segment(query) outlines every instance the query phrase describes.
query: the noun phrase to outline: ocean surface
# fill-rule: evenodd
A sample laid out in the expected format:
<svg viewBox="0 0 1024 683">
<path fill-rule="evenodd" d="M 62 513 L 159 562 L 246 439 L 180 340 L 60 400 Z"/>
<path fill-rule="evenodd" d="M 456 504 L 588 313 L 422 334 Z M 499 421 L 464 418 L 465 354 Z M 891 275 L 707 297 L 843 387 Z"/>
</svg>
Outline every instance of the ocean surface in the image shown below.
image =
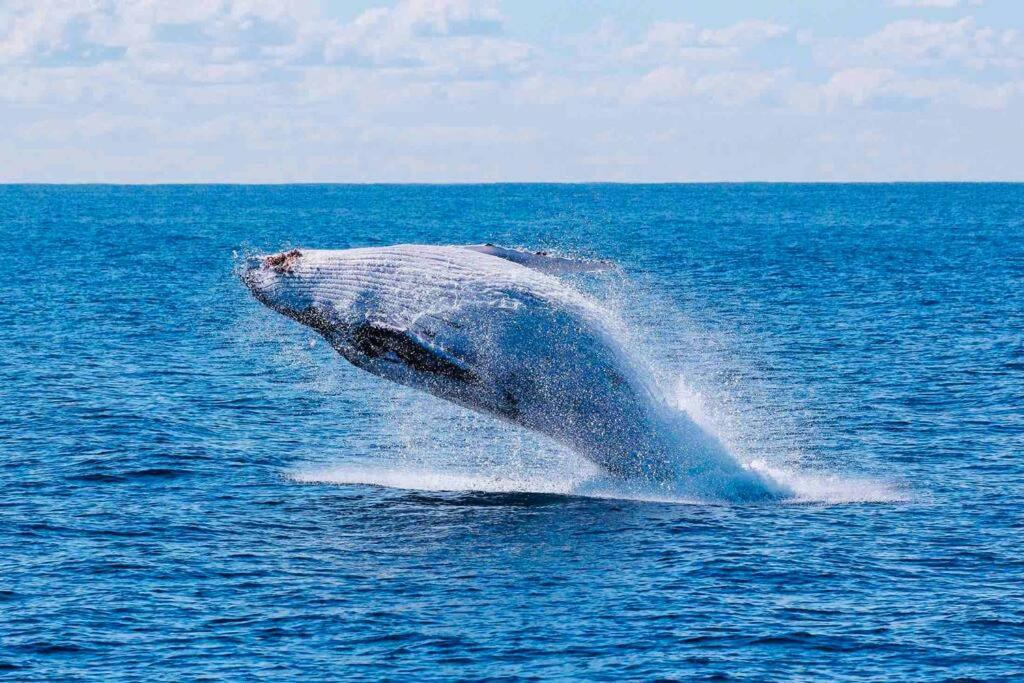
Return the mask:
<svg viewBox="0 0 1024 683">
<path fill-rule="evenodd" d="M 1022 680 L 1024 665 L 1024 185 L 753 185 L 233 186 L 1 186 L 0 204 L 0 677 L 15 680 L 165 680 L 277 678 L 368 680 Z M 600 299 L 628 332 L 631 352 L 655 371 L 665 397 L 716 433 L 740 460 L 773 472 L 798 494 L 787 502 L 760 505 L 640 499 L 590 484 L 602 475 L 583 459 L 531 435 L 351 368 L 312 332 L 254 302 L 234 273 L 243 255 L 297 246 L 337 248 L 405 243 L 493 243 L 617 261 L 623 272 L 581 277 L 573 284 Z"/>
</svg>

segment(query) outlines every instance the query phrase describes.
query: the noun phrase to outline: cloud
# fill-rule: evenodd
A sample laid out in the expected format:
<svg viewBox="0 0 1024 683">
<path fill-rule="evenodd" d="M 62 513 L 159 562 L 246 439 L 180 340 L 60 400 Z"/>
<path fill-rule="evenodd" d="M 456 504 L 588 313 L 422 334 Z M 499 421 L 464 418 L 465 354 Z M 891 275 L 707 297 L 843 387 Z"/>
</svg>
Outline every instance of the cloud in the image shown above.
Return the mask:
<svg viewBox="0 0 1024 683">
<path fill-rule="evenodd" d="M 934 8 L 953 8 L 961 5 L 961 0 L 889 0 L 889 4 L 896 7 L 911 7 Z M 973 6 L 981 6 L 984 0 L 967 0 L 966 4 Z"/>
<path fill-rule="evenodd" d="M 928 101 L 951 104 L 972 109 L 1004 109 L 1011 99 L 1024 94 L 1024 79 L 991 84 L 977 84 L 953 77 L 907 77 L 892 69 L 864 67 L 847 69 L 833 74 L 820 89 L 820 93 L 829 109 L 842 105 L 864 106 L 882 100 Z"/>
<path fill-rule="evenodd" d="M 738 56 L 745 50 L 763 42 L 786 34 L 789 30 L 786 26 L 773 22 L 750 19 L 719 29 L 701 28 L 690 22 L 658 22 L 651 26 L 642 41 L 624 48 L 621 55 L 627 59 L 662 62 L 681 61 L 720 60 Z"/>
<path fill-rule="evenodd" d="M 42 66 L 55 64 L 83 66 L 102 61 L 131 57 L 130 51 L 146 46 L 188 44 L 207 47 L 233 47 L 251 57 L 257 57 L 276 46 L 293 41 L 297 24 L 312 17 L 314 5 L 308 2 L 296 2 L 288 12 L 276 4 L 254 0 L 234 0 L 223 2 L 187 0 L 171 5 L 154 0 L 13 0 L 5 6 L 0 39 L 0 62 Z"/>
<path fill-rule="evenodd" d="M 793 149 L 809 139 L 801 154 L 818 154 L 813 132 L 838 129 L 849 158 L 834 163 L 832 176 L 853 169 L 865 139 L 855 127 L 865 121 L 891 141 L 930 123 L 983 137 L 993 121 L 1015 134 L 1024 97 L 1024 41 L 1019 31 L 967 17 L 926 22 L 909 9 L 856 35 L 826 26 L 787 26 L 769 18 L 740 18 L 711 27 L 690 21 L 657 20 L 638 26 L 608 18 L 576 36 L 536 31 L 528 41 L 489 0 L 409 0 L 388 2 L 338 18 L 319 0 L 176 0 L 0 0 L 0 121 L 10 133 L 0 144 L 0 166 L 8 177 L 65 179 L 410 180 L 662 178 L 765 177 L 758 164 L 773 163 L 780 174 L 805 168 Z M 988 150 L 1002 155 L 1002 169 L 1019 170 L 1018 135 Z M 872 143 L 879 155 L 871 169 L 884 169 L 888 145 Z M 677 165 L 692 154 L 702 162 L 685 173 Z"/>
<path fill-rule="evenodd" d="M 819 43 L 817 52 L 820 60 L 832 66 L 848 66 L 852 64 L 909 67 L 933 67 L 953 63 L 962 64 L 975 69 L 994 68 L 1020 68 L 1024 61 L 1024 42 L 1015 30 L 999 31 L 990 27 L 979 27 L 973 18 L 967 17 L 958 20 L 945 22 L 914 19 L 896 21 L 861 39 L 824 40 Z"/>
<path fill-rule="evenodd" d="M 407 0 L 394 6 L 368 9 L 347 23 L 322 17 L 319 5 L 311 0 L 299 0 L 286 6 L 263 0 L 186 0 L 172 4 L 153 0 L 13 0 L 0 12 L 0 63 L 30 67 L 61 66 L 89 67 L 105 61 L 126 61 L 142 80 L 151 76 L 163 81 L 176 74 L 183 80 L 199 83 L 215 82 L 220 73 L 226 82 L 268 76 L 282 69 L 297 69 L 314 64 L 367 68 L 422 69 L 434 77 L 477 78 L 502 75 L 522 70 L 530 59 L 530 47 L 504 37 L 501 15 L 493 3 L 464 0 Z"/>
<path fill-rule="evenodd" d="M 667 65 L 651 70 L 624 90 L 623 100 L 627 102 L 644 102 L 666 104 L 677 103 L 690 98 L 728 108 L 741 107 L 762 99 L 788 75 L 785 70 L 763 70 L 753 69 L 716 71 L 700 74 L 679 66 Z"/>
<path fill-rule="evenodd" d="M 667 65 L 655 69 L 644 75 L 636 82 L 627 87 L 624 98 L 628 101 L 640 102 L 644 101 L 661 102 L 679 100 L 692 94 L 692 80 L 687 70 L 680 67 Z"/>
<path fill-rule="evenodd" d="M 0 62 L 59 65 L 69 63 L 98 63 L 123 56 L 124 46 L 107 44 L 104 39 L 109 30 L 107 13 L 97 13 L 91 3 L 69 1 L 65 4 L 42 0 L 38 4 L 14 2 L 3 8 L 0 38 Z"/>
<path fill-rule="evenodd" d="M 323 41 L 321 55 L 325 63 L 338 65 L 416 69 L 421 68 L 453 76 L 476 77 L 504 74 L 521 70 L 529 59 L 531 49 L 526 44 L 504 38 L 501 15 L 491 3 L 475 3 L 464 0 L 409 0 L 390 8 L 382 7 L 366 10 L 350 23 L 326 27 L 312 42 Z"/>
<path fill-rule="evenodd" d="M 694 83 L 694 92 L 699 95 L 703 95 L 716 104 L 727 107 L 739 107 L 758 101 L 767 95 L 787 75 L 784 70 L 769 71 L 753 69 L 751 70 L 728 71 L 704 75 Z"/>
<path fill-rule="evenodd" d="M 890 69 L 863 67 L 857 67 L 843 70 L 832 75 L 829 79 L 821 88 L 821 92 L 828 102 L 832 104 L 843 102 L 849 102 L 856 105 L 861 105 L 880 94 L 883 87 L 895 78 L 896 72 Z"/>
<path fill-rule="evenodd" d="M 785 35 L 789 31 L 788 27 L 774 22 L 759 20 L 745 20 L 721 29 L 704 29 L 699 33 L 698 42 L 707 45 L 715 45 L 747 48 L 765 41 Z"/>
</svg>

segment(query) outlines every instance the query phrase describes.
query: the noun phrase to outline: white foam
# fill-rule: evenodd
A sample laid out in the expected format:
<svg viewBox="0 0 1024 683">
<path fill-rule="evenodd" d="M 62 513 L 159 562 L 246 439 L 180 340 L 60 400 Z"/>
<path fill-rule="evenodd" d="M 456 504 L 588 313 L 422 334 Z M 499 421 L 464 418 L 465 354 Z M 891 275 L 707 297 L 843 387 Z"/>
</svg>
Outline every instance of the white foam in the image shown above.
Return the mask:
<svg viewBox="0 0 1024 683">
<path fill-rule="evenodd" d="M 511 493 L 526 493 L 683 504 L 702 504 L 706 501 L 669 495 L 655 491 L 626 486 L 601 475 L 587 478 L 554 478 L 542 475 L 509 477 L 494 473 L 456 473 L 449 471 L 425 469 L 394 468 L 362 464 L 347 464 L 292 471 L 288 478 L 301 483 L 344 485 L 365 485 L 406 490 L 438 492 Z"/>
<path fill-rule="evenodd" d="M 576 482 L 569 480 L 554 480 L 542 477 L 507 477 L 496 474 L 455 473 L 447 471 L 425 469 L 399 468 L 361 464 L 346 464 L 294 471 L 289 478 L 302 483 L 322 483 L 344 485 L 368 485 L 409 490 L 455 492 L 488 492 L 499 493 L 522 492 L 569 495 L 573 493 Z"/>
<path fill-rule="evenodd" d="M 879 479 L 839 474 L 823 471 L 788 469 L 770 466 L 763 462 L 752 462 L 748 466 L 764 475 L 781 483 L 792 491 L 794 496 L 783 501 L 790 504 L 798 503 L 846 504 L 859 503 L 891 503 L 907 501 L 911 497 L 908 489 L 900 484 Z"/>
<path fill-rule="evenodd" d="M 691 505 L 723 505 L 723 501 L 707 501 L 691 497 L 675 495 L 660 489 L 629 485 L 602 475 L 553 477 L 539 473 L 510 475 L 497 472 L 454 472 L 449 469 L 412 468 L 399 465 L 378 465 L 362 463 L 349 463 L 337 465 L 301 467 L 290 473 L 289 478 L 299 483 L 355 486 L 364 485 L 405 490 L 434 492 L 529 493 Z M 909 498 L 906 492 L 889 483 L 863 478 L 845 477 L 833 474 L 801 473 L 761 470 L 766 474 L 787 485 L 796 493 L 795 497 L 780 502 L 784 504 L 822 504 L 889 503 L 905 501 Z"/>
</svg>

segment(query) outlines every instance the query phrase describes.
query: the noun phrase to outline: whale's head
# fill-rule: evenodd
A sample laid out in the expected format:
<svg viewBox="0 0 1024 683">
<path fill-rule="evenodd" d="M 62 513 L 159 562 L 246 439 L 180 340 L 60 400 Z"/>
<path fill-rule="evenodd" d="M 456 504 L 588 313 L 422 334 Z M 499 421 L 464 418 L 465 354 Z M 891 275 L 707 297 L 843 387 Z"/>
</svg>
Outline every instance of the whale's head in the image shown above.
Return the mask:
<svg viewBox="0 0 1024 683">
<path fill-rule="evenodd" d="M 239 275 L 256 299 L 268 307 L 317 331 L 339 352 L 356 366 L 398 382 L 445 395 L 479 391 L 483 376 L 472 361 L 458 353 L 465 348 L 467 326 L 443 316 L 430 315 L 439 306 L 438 298 L 427 291 L 437 276 L 427 268 L 412 270 L 399 275 L 389 268 L 388 253 L 369 250 L 329 250 L 294 249 L 284 252 L 248 257 L 240 269 Z"/>
<path fill-rule="evenodd" d="M 283 252 L 266 255 L 255 255 L 247 257 L 238 274 L 256 299 L 273 310 L 315 328 L 319 325 L 326 311 L 318 286 L 317 265 L 322 259 L 312 258 L 313 254 L 306 250 L 293 249 Z"/>
</svg>

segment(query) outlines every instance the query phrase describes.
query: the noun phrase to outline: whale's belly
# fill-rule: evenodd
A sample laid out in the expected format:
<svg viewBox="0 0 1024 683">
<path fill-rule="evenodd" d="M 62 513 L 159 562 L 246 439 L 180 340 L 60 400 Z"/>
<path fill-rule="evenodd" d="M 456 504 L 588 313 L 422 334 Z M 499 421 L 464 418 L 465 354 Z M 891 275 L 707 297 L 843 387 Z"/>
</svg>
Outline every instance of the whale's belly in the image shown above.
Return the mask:
<svg viewBox="0 0 1024 683">
<path fill-rule="evenodd" d="M 475 369 L 481 375 L 478 385 L 467 390 L 466 386 L 440 382 L 422 388 L 449 400 L 501 418 L 546 435 L 582 453 L 609 469 L 623 474 L 632 473 L 638 462 L 650 465 L 656 453 L 663 448 L 659 426 L 662 409 L 651 391 L 651 381 L 643 369 L 633 364 L 600 322 L 541 300 L 527 299 L 518 306 L 500 309 L 469 306 L 441 315 L 421 315 L 412 329 Z M 643 453 L 646 460 L 635 457 Z"/>
</svg>

